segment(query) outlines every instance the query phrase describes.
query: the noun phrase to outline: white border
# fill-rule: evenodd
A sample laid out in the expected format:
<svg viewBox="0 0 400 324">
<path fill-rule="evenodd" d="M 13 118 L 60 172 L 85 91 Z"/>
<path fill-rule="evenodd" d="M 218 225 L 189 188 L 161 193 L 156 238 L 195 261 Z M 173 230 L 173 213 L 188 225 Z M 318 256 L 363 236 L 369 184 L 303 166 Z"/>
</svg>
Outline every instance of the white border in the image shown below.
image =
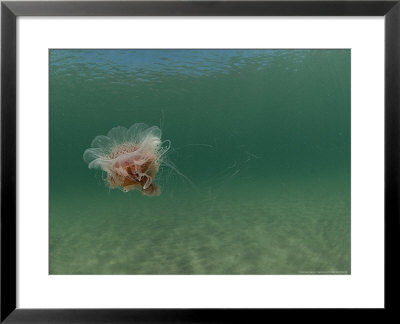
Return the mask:
<svg viewBox="0 0 400 324">
<path fill-rule="evenodd" d="M 384 99 L 384 18 L 273 18 L 269 17 L 247 18 L 182 18 L 66 18 L 18 17 L 18 272 L 18 308 L 69 308 L 96 307 L 100 308 L 195 307 L 366 307 L 383 307 L 383 277 L 384 225 L 383 221 L 384 119 L 383 107 Z M 351 48 L 352 52 L 352 275 L 294 276 L 48 276 L 48 180 L 48 60 L 48 48 L 106 48 Z M 32 177 L 32 169 L 44 180 L 32 187 L 25 182 Z M 22 168 L 24 161 L 29 161 L 30 168 Z"/>
</svg>

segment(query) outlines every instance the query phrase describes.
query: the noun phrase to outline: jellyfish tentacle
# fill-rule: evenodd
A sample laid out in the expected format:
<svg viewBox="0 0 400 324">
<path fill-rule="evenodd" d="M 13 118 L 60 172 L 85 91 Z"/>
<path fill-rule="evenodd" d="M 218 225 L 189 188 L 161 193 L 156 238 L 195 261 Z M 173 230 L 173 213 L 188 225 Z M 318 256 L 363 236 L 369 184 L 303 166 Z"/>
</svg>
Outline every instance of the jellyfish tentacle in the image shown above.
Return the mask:
<svg viewBox="0 0 400 324">
<path fill-rule="evenodd" d="M 160 158 L 168 152 L 171 146 L 171 142 L 170 140 L 166 140 L 161 143 L 161 147 L 159 149 L 159 158 Z M 164 143 L 167 143 L 167 146 L 163 147 Z"/>
<path fill-rule="evenodd" d="M 147 189 L 150 185 L 152 182 L 152 177 L 144 173 L 143 176 L 144 177 L 146 178 L 146 181 L 144 185 L 143 184 L 143 189 Z"/>
</svg>

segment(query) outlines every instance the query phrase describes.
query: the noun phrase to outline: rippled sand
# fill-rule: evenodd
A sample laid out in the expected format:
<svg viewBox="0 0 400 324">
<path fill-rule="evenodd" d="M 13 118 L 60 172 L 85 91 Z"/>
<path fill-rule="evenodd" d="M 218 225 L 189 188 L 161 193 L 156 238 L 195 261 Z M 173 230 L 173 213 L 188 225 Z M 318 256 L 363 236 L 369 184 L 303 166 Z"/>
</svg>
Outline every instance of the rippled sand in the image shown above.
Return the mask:
<svg viewBox="0 0 400 324">
<path fill-rule="evenodd" d="M 204 192 L 197 195 L 173 192 L 157 198 L 142 197 L 139 193 L 125 194 L 115 191 L 107 193 L 101 199 L 96 195 L 78 196 L 66 205 L 62 197 L 54 198 L 51 206 L 50 239 L 50 274 L 309 274 L 325 273 L 350 274 L 350 200 L 349 193 L 320 188 L 309 189 L 288 187 L 267 192 L 253 188 L 243 188 L 227 195 L 217 191 Z"/>
</svg>

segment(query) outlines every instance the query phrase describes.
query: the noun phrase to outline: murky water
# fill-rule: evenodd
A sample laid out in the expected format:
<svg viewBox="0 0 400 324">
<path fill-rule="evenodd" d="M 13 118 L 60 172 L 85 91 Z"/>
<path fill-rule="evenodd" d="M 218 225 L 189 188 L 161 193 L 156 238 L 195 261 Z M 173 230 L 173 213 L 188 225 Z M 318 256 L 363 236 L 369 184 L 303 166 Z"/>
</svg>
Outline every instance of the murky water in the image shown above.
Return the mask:
<svg viewBox="0 0 400 324">
<path fill-rule="evenodd" d="M 350 50 L 50 50 L 50 274 L 350 274 Z M 164 165 L 155 179 L 160 184 L 161 196 L 146 197 L 138 191 L 124 192 L 106 187 L 103 172 L 89 169 L 82 156 L 96 135 L 105 135 L 114 126 L 129 126 L 139 122 L 161 127 L 163 140 L 169 139 L 172 144 L 167 157 L 176 165 L 177 171 Z"/>
</svg>

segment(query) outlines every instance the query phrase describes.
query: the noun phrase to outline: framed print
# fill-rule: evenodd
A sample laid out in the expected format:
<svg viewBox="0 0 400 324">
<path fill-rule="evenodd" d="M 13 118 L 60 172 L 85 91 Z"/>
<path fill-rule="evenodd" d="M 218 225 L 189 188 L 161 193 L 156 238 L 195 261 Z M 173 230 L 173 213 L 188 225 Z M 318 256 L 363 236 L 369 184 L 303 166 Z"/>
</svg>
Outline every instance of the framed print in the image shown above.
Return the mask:
<svg viewBox="0 0 400 324">
<path fill-rule="evenodd" d="M 197 322 L 202 321 L 225 322 L 264 314 L 272 309 L 361 309 L 394 310 L 393 292 L 399 284 L 392 264 L 398 251 L 399 71 L 399 1 L 258 1 L 252 2 L 230 1 L 23 2 L 6 1 L 2 3 L 2 105 L 1 320 L 7 322 Z"/>
</svg>

